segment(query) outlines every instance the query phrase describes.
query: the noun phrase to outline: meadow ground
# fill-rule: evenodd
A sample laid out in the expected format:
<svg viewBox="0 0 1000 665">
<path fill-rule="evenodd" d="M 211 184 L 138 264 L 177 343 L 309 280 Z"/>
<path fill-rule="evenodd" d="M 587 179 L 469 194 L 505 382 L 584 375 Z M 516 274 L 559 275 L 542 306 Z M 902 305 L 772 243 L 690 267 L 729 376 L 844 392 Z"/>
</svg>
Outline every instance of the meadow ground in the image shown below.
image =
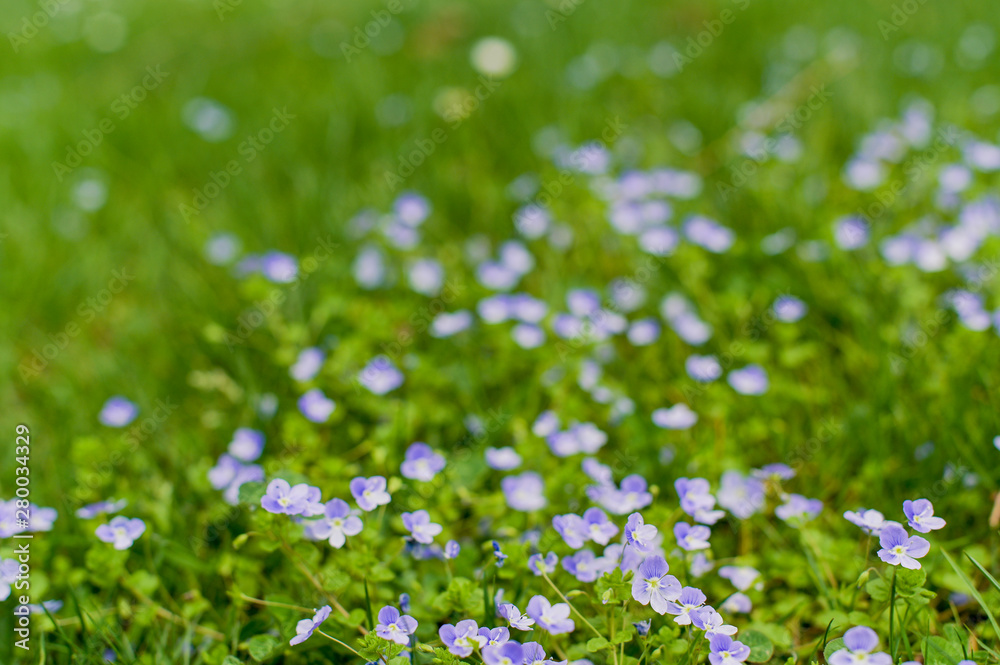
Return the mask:
<svg viewBox="0 0 1000 665">
<path fill-rule="evenodd" d="M 8 49 L 0 61 L 0 295 L 0 405 L 0 663 L 416 663 L 576 661 L 630 665 L 641 663 L 996 663 L 1000 654 L 1000 502 L 1000 197 L 1000 17 L 982 2 L 670 2 L 378 0 L 363 2 L 8 0 L 0 18 Z"/>
</svg>

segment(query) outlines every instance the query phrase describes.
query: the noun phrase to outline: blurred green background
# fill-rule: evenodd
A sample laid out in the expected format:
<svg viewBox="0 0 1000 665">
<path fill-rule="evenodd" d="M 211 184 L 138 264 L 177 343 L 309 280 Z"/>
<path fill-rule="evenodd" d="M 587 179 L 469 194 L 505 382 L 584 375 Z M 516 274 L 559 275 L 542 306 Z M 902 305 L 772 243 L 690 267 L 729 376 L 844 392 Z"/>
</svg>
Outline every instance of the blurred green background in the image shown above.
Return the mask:
<svg viewBox="0 0 1000 665">
<path fill-rule="evenodd" d="M 0 364 L 7 378 L 0 387 L 0 496 L 11 496 L 13 427 L 21 421 L 32 426 L 34 501 L 59 508 L 66 539 L 41 546 L 55 576 L 91 536 L 71 526 L 66 498 L 85 485 L 94 462 L 120 448 L 119 433 L 100 428 L 95 415 L 110 394 L 128 395 L 149 415 L 158 399 L 172 399 L 181 408 L 84 497 L 145 496 L 163 537 L 185 538 L 184 525 L 213 509 L 203 476 L 236 426 L 254 423 L 253 397 L 269 390 L 294 409 L 286 369 L 298 349 L 328 334 L 341 339 L 338 370 L 347 377 L 394 338 L 423 299 L 412 293 L 356 296 L 349 269 L 357 248 L 346 222 L 366 205 L 385 211 L 403 187 L 426 194 L 434 207 L 425 242 L 464 286 L 459 305 L 469 307 L 484 293 L 460 262 L 463 239 L 477 233 L 499 242 L 514 235 L 507 185 L 524 172 L 558 175 L 541 148 L 552 135 L 574 144 L 598 137 L 610 118 L 628 127 L 611 149 L 621 167 L 672 166 L 696 171 L 706 179 L 705 194 L 690 205 L 737 231 L 734 251 L 716 260 L 686 250 L 651 280 L 650 293 L 684 289 L 717 331 L 711 349 L 723 353 L 780 293 L 791 289 L 812 307 L 808 325 L 766 331 L 767 342 L 750 344 L 745 358 L 774 368 L 771 394 L 752 404 L 712 387 L 703 405 L 709 426 L 672 441 L 694 465 L 752 465 L 787 458 L 831 421 L 838 432 L 809 462 L 822 499 L 844 508 L 935 487 L 948 465 L 978 474 L 978 486 L 966 494 L 946 484 L 951 513 L 964 515 L 968 543 L 985 536 L 991 494 L 1000 484 L 992 438 L 1000 433 L 1000 352 L 995 333 L 973 333 L 951 321 L 907 362 L 892 366 L 906 339 L 940 311 L 939 295 L 962 282 L 950 271 L 930 275 L 882 265 L 874 247 L 819 263 L 763 256 L 755 249 L 762 237 L 789 226 L 803 239 L 830 239 L 830 221 L 868 201 L 839 182 L 840 170 L 861 136 L 916 96 L 931 101 L 939 117 L 995 141 L 1000 123 L 999 15 L 984 2 L 668 2 L 406 1 L 364 49 L 347 59 L 342 45 L 389 6 L 383 2 L 128 2 L 73 0 L 48 4 L 5 0 L 0 23 L 7 38 L 0 64 L 0 295 Z M 519 358 L 506 342 L 491 338 L 474 344 L 415 342 L 428 378 L 411 383 L 394 416 L 352 391 L 346 377 L 329 392 L 351 415 L 322 437 L 331 456 L 363 443 L 379 422 L 386 442 L 407 443 L 410 433 L 445 443 L 463 438 L 462 415 L 503 405 L 523 427 L 545 404 L 532 388 L 561 359 L 552 354 Z M 238 281 L 203 258 L 205 240 L 223 230 L 239 235 L 246 251 L 279 250 L 306 257 L 326 237 L 341 249 L 296 291 L 265 333 L 233 352 L 219 338 L 268 288 Z M 577 190 L 553 205 L 577 235 L 571 254 L 540 255 L 526 289 L 557 303 L 567 285 L 601 285 L 633 270 L 594 202 Z M 770 167 L 729 199 L 717 193 L 739 159 L 730 138 L 749 108 L 766 101 L 804 103 L 815 86 L 825 86 L 830 100 L 796 132 L 806 151 L 799 163 Z M 653 463 L 664 436 L 647 421 L 650 410 L 681 397 L 684 345 L 674 338 L 663 347 L 627 351 L 616 377 L 640 406 L 615 436 L 629 441 L 641 464 Z M 516 68 L 455 128 L 444 112 L 482 83 L 469 54 L 479 39 L 504 38 L 516 49 Z M 440 127 L 448 137 L 396 192 L 386 185 L 385 173 Z M 227 107 L 231 128 L 209 141 L 184 120 L 199 97 Z M 206 207 L 187 221 L 180 211 L 233 159 L 243 169 Z M 275 108 L 295 117 L 247 164 L 239 147 L 271 122 Z M 679 72 L 673 58 L 726 11 L 736 16 Z M 67 173 L 55 165 L 97 130 L 101 141 Z M 135 277 L 105 305 L 86 304 L 110 286 L 116 270 Z M 40 368 L 32 363 L 74 323 L 80 331 Z M 913 221 L 909 210 L 886 215 L 886 231 Z M 929 440 L 937 445 L 931 457 L 917 465 L 912 450 Z M 994 309 L 995 275 L 983 290 Z"/>
</svg>

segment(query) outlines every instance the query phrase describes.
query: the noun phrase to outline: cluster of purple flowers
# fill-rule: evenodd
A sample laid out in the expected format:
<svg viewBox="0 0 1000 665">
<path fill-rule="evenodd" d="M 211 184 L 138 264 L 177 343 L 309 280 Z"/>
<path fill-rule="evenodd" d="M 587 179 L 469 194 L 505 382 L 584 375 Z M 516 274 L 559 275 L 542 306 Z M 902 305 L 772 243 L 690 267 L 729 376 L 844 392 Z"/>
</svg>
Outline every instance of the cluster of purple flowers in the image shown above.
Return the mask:
<svg viewBox="0 0 1000 665">
<path fill-rule="evenodd" d="M 879 559 L 891 565 L 897 565 L 911 569 L 918 569 L 922 566 L 917 560 L 929 553 L 930 543 L 920 536 L 910 536 L 902 524 L 884 518 L 883 514 L 876 510 L 867 510 L 862 508 L 855 511 L 848 511 L 843 514 L 846 519 L 860 528 L 867 534 L 878 536 L 881 548 L 878 552 Z M 934 515 L 934 507 L 928 499 L 904 500 L 903 511 L 910 528 L 921 533 L 926 533 L 943 528 L 946 524 L 945 520 Z"/>
<path fill-rule="evenodd" d="M 239 491 L 241 486 L 249 482 L 262 482 L 265 478 L 264 470 L 260 465 L 253 463 L 262 455 L 265 444 L 264 433 L 250 428 L 238 428 L 235 432 L 226 452 L 220 456 L 215 466 L 208 471 L 208 479 L 214 489 L 223 491 L 223 496 L 227 503 L 234 505 L 239 504 Z"/>
</svg>

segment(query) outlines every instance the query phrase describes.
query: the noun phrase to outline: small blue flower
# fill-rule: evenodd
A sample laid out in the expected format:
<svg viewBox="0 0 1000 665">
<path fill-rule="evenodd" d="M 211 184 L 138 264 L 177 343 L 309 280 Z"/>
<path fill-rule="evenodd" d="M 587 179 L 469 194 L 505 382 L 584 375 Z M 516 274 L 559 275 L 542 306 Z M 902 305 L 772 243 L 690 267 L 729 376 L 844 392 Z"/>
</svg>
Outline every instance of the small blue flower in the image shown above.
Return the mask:
<svg viewBox="0 0 1000 665">
<path fill-rule="evenodd" d="M 498 605 L 498 613 L 502 618 L 506 619 L 511 627 L 524 631 L 529 631 L 536 621 L 526 615 L 522 615 L 520 611 L 515 605 L 508 603 Z"/>
<path fill-rule="evenodd" d="M 378 623 L 375 628 L 377 636 L 404 646 L 408 644 L 410 635 L 414 633 L 418 625 L 415 619 L 408 615 L 402 615 L 395 607 L 385 606 L 378 612 Z"/>
<path fill-rule="evenodd" d="M 331 615 L 331 608 L 328 604 L 315 611 L 313 619 L 304 619 L 299 621 L 296 626 L 296 636 L 291 639 L 289 644 L 293 646 L 302 643 L 311 637 L 316 629 Z"/>
<path fill-rule="evenodd" d="M 442 525 L 431 522 L 428 511 L 424 510 L 418 510 L 411 513 L 406 511 L 401 515 L 404 527 L 410 532 L 414 540 L 420 543 L 427 544 L 431 544 L 435 536 L 441 533 L 443 529 Z"/>
<path fill-rule="evenodd" d="M 108 399 L 103 406 L 99 415 L 99 421 L 104 425 L 110 427 L 124 427 L 131 423 L 138 415 L 138 408 L 133 402 L 122 396 L 118 395 Z"/>
<path fill-rule="evenodd" d="M 493 550 L 496 560 L 497 567 L 502 567 L 504 563 L 508 556 L 502 552 L 499 544 L 495 539 L 492 543 Z"/>
<path fill-rule="evenodd" d="M 543 573 L 550 574 L 554 572 L 559 561 L 558 557 L 554 552 L 550 552 L 543 557 L 540 553 L 533 554 L 529 557 L 528 566 L 536 576 L 541 576 Z"/>
<path fill-rule="evenodd" d="M 107 524 L 98 526 L 95 532 L 100 541 L 113 544 L 116 550 L 122 550 L 130 548 L 134 542 L 145 532 L 146 528 L 144 521 L 138 518 L 129 518 L 122 516 L 117 516 Z"/>
<path fill-rule="evenodd" d="M 409 446 L 405 454 L 405 459 L 401 466 L 400 474 L 407 478 L 427 482 L 431 481 L 437 473 L 444 469 L 446 463 L 445 458 L 431 449 L 425 442 L 415 442 Z"/>
</svg>

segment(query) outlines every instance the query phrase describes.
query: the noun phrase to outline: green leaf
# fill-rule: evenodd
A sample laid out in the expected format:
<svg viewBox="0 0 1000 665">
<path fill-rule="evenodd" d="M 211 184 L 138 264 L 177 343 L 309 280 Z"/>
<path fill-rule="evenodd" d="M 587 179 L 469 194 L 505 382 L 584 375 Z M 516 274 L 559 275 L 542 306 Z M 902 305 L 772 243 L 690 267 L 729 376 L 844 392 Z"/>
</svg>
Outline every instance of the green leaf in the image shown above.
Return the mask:
<svg viewBox="0 0 1000 665">
<path fill-rule="evenodd" d="M 587 643 L 587 649 L 591 652 L 595 652 L 603 649 L 607 647 L 609 643 L 607 639 L 603 637 L 595 637 L 590 639 Z"/>
<path fill-rule="evenodd" d="M 242 665 L 242 661 L 235 657 L 231 655 L 227 655 L 223 661 L 221 665 Z"/>
<path fill-rule="evenodd" d="M 277 639 L 270 635 L 256 635 L 249 640 L 247 646 L 249 653 L 254 660 L 261 662 L 267 659 L 272 655 L 279 643 Z"/>
<path fill-rule="evenodd" d="M 750 653 L 747 660 L 753 663 L 765 663 L 773 656 L 774 647 L 770 639 L 761 632 L 753 630 L 750 630 L 740 634 L 739 641 L 750 648 Z"/>
<path fill-rule="evenodd" d="M 261 498 L 266 494 L 266 484 L 262 482 L 245 482 L 239 487 L 238 498 L 239 502 L 254 505 L 259 505 Z"/>
<path fill-rule="evenodd" d="M 622 630 L 615 634 L 611 641 L 615 645 L 619 645 L 631 641 L 637 631 L 634 625 L 629 624 Z"/>
<path fill-rule="evenodd" d="M 926 580 L 926 573 L 923 568 L 912 570 L 904 568 L 898 568 L 896 578 L 896 590 L 897 596 L 906 597 L 912 596 L 921 590 Z"/>
<path fill-rule="evenodd" d="M 824 649 L 824 656 L 827 662 L 830 662 L 830 658 L 832 654 L 841 649 L 846 648 L 842 638 L 835 638 L 827 643 Z"/>
<path fill-rule="evenodd" d="M 926 641 L 925 653 L 926 665 L 955 665 L 964 658 L 961 649 L 941 636 L 929 636 Z"/>
<path fill-rule="evenodd" d="M 868 581 L 866 585 L 866 591 L 873 600 L 879 603 L 888 602 L 890 594 L 890 588 L 883 578 L 873 578 Z"/>
<path fill-rule="evenodd" d="M 1000 582 L 989 572 L 975 559 L 967 552 L 964 552 L 966 556 L 979 570 L 991 583 L 996 590 L 1000 592 Z"/>
</svg>

